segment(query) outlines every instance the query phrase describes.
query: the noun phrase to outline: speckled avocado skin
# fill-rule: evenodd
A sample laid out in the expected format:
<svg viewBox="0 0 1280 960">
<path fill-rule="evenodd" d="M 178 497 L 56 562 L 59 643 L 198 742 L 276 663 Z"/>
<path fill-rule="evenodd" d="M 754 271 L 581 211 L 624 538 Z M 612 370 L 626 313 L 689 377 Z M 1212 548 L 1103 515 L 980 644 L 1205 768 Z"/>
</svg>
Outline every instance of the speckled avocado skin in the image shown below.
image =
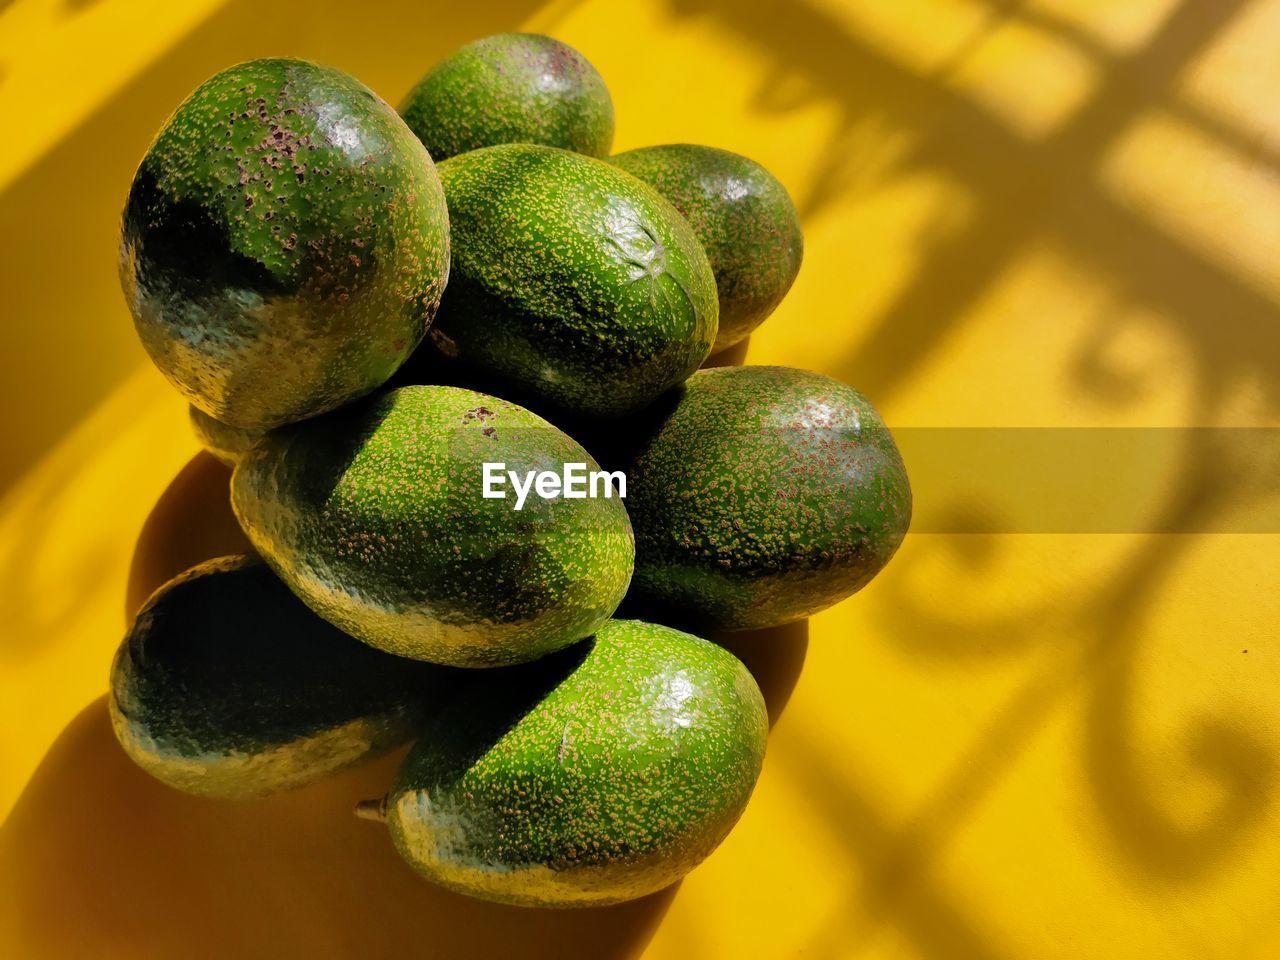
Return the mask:
<svg viewBox="0 0 1280 960">
<path fill-rule="evenodd" d="M 428 879 L 468 895 L 520 905 L 551 907 L 602 905 L 644 896 L 674 883 L 714 850 L 742 814 L 761 769 L 768 721 L 759 688 L 744 666 L 725 649 L 685 633 L 637 621 L 609 621 L 595 637 L 536 664 L 485 677 L 428 724 L 403 767 L 386 804 L 389 828 L 400 855 Z"/>
<path fill-rule="evenodd" d="M 697 629 L 749 629 L 779 625 L 816 613 L 861 589 L 885 566 L 904 538 L 910 522 L 911 493 L 904 465 L 888 429 L 867 400 L 847 385 L 818 374 L 786 367 L 748 366 L 704 369 L 619 434 L 628 449 L 595 450 L 609 465 L 624 468 L 628 477 L 628 506 L 637 541 L 636 573 L 626 607 L 662 621 Z"/>
<path fill-rule="evenodd" d="M 227 466 L 233 467 L 243 453 L 249 449 L 262 435 L 262 431 L 248 430 L 230 426 L 209 416 L 194 405 L 189 405 L 189 419 L 194 433 L 202 447 Z"/>
<path fill-rule="evenodd" d="M 252 543 L 296 593 L 323 617 L 369 643 L 396 654 L 456 666 L 487 667 L 531 660 L 587 637 L 611 615 L 626 591 L 633 567 L 634 541 L 625 508 L 619 498 L 543 499 L 532 493 L 518 512 L 509 486 L 507 499 L 483 498 L 482 463 L 506 463 L 506 470 L 561 470 L 566 461 L 599 468 L 582 447 L 543 419 L 509 402 L 461 388 L 407 386 L 315 420 L 273 431 L 241 458 L 232 479 L 233 508 Z"/>
<path fill-rule="evenodd" d="M 674 144 L 637 149 L 617 155 L 609 161 L 654 187 L 688 219 L 706 251 L 715 276 L 719 301 L 719 327 L 713 354 L 743 340 L 772 313 L 791 288 L 803 259 L 803 237 L 798 212 L 785 187 L 756 161 L 720 148 L 688 144 Z"/>
<path fill-rule="evenodd" d="M 249 61 L 218 74 L 199 87 L 163 126 L 136 173 L 123 214 L 119 261 L 122 285 L 141 340 L 156 365 L 189 401 L 211 416 L 233 426 L 257 431 L 316 415 L 371 391 L 387 380 L 421 340 L 438 304 L 448 273 L 448 219 L 438 175 L 426 151 L 391 108 L 356 80 L 336 70 L 301 61 L 276 59 Z"/>
<path fill-rule="evenodd" d="M 199 565 L 162 587 L 140 610 L 112 664 L 109 706 L 115 732 L 126 753 L 152 776 L 185 792 L 224 799 L 252 799 L 300 787 L 404 743 L 460 682 L 455 671 L 385 655 L 338 631 L 306 608 L 260 561 L 241 556 L 221 558 Z"/>
<path fill-rule="evenodd" d="M 614 111 L 611 97 L 599 73 L 578 51 L 547 36 L 525 33 L 506 33 L 483 38 L 465 46 L 427 73 L 402 103 L 400 113 L 437 162 L 477 148 L 508 143 L 531 143 L 562 148 L 601 158 L 609 155 L 614 133 Z"/>
<path fill-rule="evenodd" d="M 451 280 L 430 338 L 438 364 L 458 363 L 478 373 L 480 382 L 497 381 L 506 395 L 539 409 L 586 417 L 611 417 L 638 409 L 693 372 L 709 352 L 716 333 L 717 297 L 709 263 L 689 224 L 651 188 L 607 163 L 566 151 L 531 145 L 489 147 L 453 158 L 440 166 L 452 219 L 453 256 Z"/>
</svg>

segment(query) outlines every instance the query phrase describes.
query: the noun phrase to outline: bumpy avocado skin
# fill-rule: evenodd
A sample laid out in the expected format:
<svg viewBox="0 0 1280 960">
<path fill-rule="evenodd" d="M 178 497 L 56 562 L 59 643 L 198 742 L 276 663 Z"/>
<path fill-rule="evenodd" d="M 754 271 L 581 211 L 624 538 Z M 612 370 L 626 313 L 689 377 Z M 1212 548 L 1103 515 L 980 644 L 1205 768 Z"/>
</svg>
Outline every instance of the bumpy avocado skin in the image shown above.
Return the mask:
<svg viewBox="0 0 1280 960">
<path fill-rule="evenodd" d="M 471 150 L 504 143 L 532 143 L 561 148 L 601 158 L 608 156 L 614 135 L 614 111 L 611 97 L 599 73 L 578 51 L 547 36 L 524 33 L 506 33 L 483 38 L 465 46 L 427 73 L 402 103 L 400 113 L 437 162 Z"/>
<path fill-rule="evenodd" d="M 591 639 L 530 666 L 487 676 L 426 726 L 387 800 L 388 823 L 396 848 L 411 865 L 430 880 L 468 895 L 520 905 L 552 907 L 603 905 L 642 896 L 674 883 L 716 849 L 742 813 L 762 767 L 768 719 L 758 686 L 743 665 L 723 648 L 685 633 L 637 621 L 610 621 Z"/>
<path fill-rule="evenodd" d="M 299 596 L 319 614 L 367 643 L 403 656 L 463 667 L 497 666 L 531 660 L 587 637 L 609 617 L 627 590 L 634 562 L 634 541 L 625 508 L 619 498 L 544 499 L 531 492 L 519 512 L 509 484 L 506 499 L 484 498 L 482 463 L 504 463 L 509 471 L 560 471 L 566 461 L 599 468 L 581 446 L 541 418 L 509 402 L 461 388 L 407 386 L 318 419 L 273 431 L 241 458 L 232 479 L 232 505 L 251 542 Z"/>
<path fill-rule="evenodd" d="M 140 337 L 151 358 L 176 388 L 205 413 L 232 426 L 259 431 L 321 413 L 371 391 L 389 378 L 421 340 L 439 302 L 448 273 L 448 217 L 438 176 L 426 151 L 391 108 L 356 80 L 338 71 L 301 60 L 255 60 L 231 68 L 206 81 L 183 103 L 160 131 L 136 173 L 123 214 L 119 262 L 122 285 Z"/>
<path fill-rule="evenodd" d="M 884 567 L 905 537 L 911 516 L 911 494 L 905 467 L 888 429 L 867 400 L 847 385 L 816 373 L 784 367 L 750 366 L 702 370 L 627 427 L 621 449 L 593 448 L 604 461 L 627 471 L 628 507 L 637 541 L 636 571 L 626 609 L 692 629 L 750 629 L 780 625 L 816 613 L 861 589 Z"/>
<path fill-rule="evenodd" d="M 791 288 L 803 259 L 803 237 L 798 212 L 785 187 L 756 161 L 720 148 L 688 144 L 673 144 L 636 149 L 615 156 L 609 161 L 654 187 L 688 219 L 707 254 L 716 280 L 719 302 L 719 328 L 713 354 L 743 340 L 773 312 Z"/>
<path fill-rule="evenodd" d="M 478 374 L 476 382 L 499 382 L 503 393 L 543 412 L 597 418 L 618 416 L 641 407 L 693 372 L 708 355 L 716 333 L 717 303 L 711 267 L 689 224 L 650 187 L 604 162 L 562 150 L 533 145 L 505 145 L 462 154 L 439 166 L 452 218 L 453 255 L 450 283 L 430 337 L 436 365 L 460 364 Z"/>
<path fill-rule="evenodd" d="M 192 429 L 198 440 L 205 449 L 225 465 L 233 467 L 243 453 L 261 438 L 263 431 L 247 430 L 231 426 L 211 417 L 193 405 L 189 405 L 189 417 Z"/>
<path fill-rule="evenodd" d="M 198 795 L 228 799 L 258 798 L 300 787 L 405 743 L 459 681 L 454 671 L 385 655 L 338 631 L 304 607 L 261 561 L 241 556 L 208 561 L 175 578 L 157 592 L 140 611 L 113 660 L 109 703 L 114 731 L 127 754 L 149 774 L 178 789 Z"/>
</svg>

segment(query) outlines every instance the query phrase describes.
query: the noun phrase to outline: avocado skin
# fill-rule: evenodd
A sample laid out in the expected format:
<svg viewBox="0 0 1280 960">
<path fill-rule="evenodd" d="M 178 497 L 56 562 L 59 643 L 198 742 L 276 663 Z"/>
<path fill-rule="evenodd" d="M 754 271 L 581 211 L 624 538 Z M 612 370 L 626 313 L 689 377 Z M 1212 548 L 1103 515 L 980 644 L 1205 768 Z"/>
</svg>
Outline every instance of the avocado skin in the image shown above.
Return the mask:
<svg viewBox="0 0 1280 960">
<path fill-rule="evenodd" d="M 262 431 L 246 430 L 228 425 L 211 417 L 193 405 L 189 405 L 189 419 L 194 433 L 203 448 L 225 465 L 233 467 L 241 455 L 262 437 Z"/>
<path fill-rule="evenodd" d="M 715 849 L 740 817 L 761 770 L 768 718 L 758 686 L 743 665 L 725 649 L 691 635 L 640 621 L 610 621 L 592 638 L 535 664 L 487 675 L 426 725 L 385 804 L 394 845 L 411 866 L 434 882 L 472 896 L 519 905 L 553 907 L 604 905 L 643 896 L 673 884 Z"/>
<path fill-rule="evenodd" d="M 609 466 L 627 471 L 629 508 L 637 543 L 636 573 L 625 610 L 692 629 L 753 629 L 780 625 L 817 613 L 861 589 L 885 566 L 904 538 L 911 518 L 911 494 L 904 464 L 887 427 L 865 397 L 843 383 L 815 373 L 786 367 L 749 366 L 703 369 L 616 435 L 626 438 L 609 449 L 607 443 L 588 444 Z"/>
<path fill-rule="evenodd" d="M 505 145 L 474 151 L 446 161 L 439 166 L 452 218 L 453 255 L 450 283 L 429 340 L 436 354 L 426 361 L 426 380 L 440 375 L 429 366 L 454 363 L 474 371 L 478 382 L 498 382 L 505 395 L 543 412 L 597 418 L 617 416 L 638 409 L 693 372 L 706 357 L 715 338 L 717 308 L 712 270 L 689 224 L 651 188 L 607 163 L 566 151 L 531 145 Z"/>
<path fill-rule="evenodd" d="M 408 385 L 321 418 L 273 431 L 241 458 L 232 478 L 232 505 L 251 542 L 295 592 L 321 616 L 372 645 L 403 656 L 463 667 L 497 666 L 534 659 L 587 637 L 611 615 L 626 591 L 634 562 L 634 541 L 626 511 L 620 499 L 542 499 L 532 492 L 518 513 L 508 484 L 506 500 L 483 498 L 482 462 L 504 462 L 507 470 L 559 470 L 566 461 L 599 468 L 582 447 L 545 420 L 509 402 L 457 387 Z"/>
<path fill-rule="evenodd" d="M 152 776 L 187 793 L 226 799 L 258 798 L 297 788 L 408 742 L 431 708 L 442 702 L 459 680 L 454 671 L 385 655 L 340 632 L 305 608 L 262 562 L 242 555 L 208 561 L 175 578 L 155 593 L 139 612 L 112 663 L 109 705 L 114 730 L 127 755 Z"/>
<path fill-rule="evenodd" d="M 614 110 L 611 97 L 599 73 L 578 51 L 549 37 L 530 33 L 507 33 L 487 37 L 468 44 L 429 71 L 412 90 L 400 107 L 400 114 L 437 162 L 479 148 L 507 143 L 532 143 L 561 148 L 601 158 L 608 156 L 614 135 Z"/>
<path fill-rule="evenodd" d="M 797 210 L 785 187 L 758 163 L 741 155 L 713 147 L 689 144 L 673 144 L 636 149 L 613 156 L 610 162 L 654 187 L 689 220 L 711 263 L 719 298 L 719 330 L 712 350 L 713 354 L 743 340 L 775 310 L 792 286 L 803 259 L 803 236 Z"/>
<path fill-rule="evenodd" d="M 152 360 L 183 395 L 205 413 L 232 426 L 258 431 L 321 413 L 369 392 L 387 380 L 419 343 L 438 305 L 448 272 L 448 218 L 439 181 L 430 157 L 392 109 L 364 86 L 340 71 L 297 60 L 255 60 L 227 69 L 202 84 L 166 122 L 140 164 L 124 208 L 119 256 L 121 282 L 139 334 Z"/>
</svg>

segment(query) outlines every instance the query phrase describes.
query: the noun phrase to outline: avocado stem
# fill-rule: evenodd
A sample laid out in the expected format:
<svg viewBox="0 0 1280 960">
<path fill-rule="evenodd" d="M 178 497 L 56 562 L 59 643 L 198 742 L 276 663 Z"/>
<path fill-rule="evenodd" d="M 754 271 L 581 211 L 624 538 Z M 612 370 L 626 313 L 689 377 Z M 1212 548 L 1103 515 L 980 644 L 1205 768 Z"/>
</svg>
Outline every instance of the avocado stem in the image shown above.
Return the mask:
<svg viewBox="0 0 1280 960">
<path fill-rule="evenodd" d="M 357 803 L 354 809 L 355 816 L 359 818 L 382 823 L 386 823 L 387 796 L 381 798 L 366 800 Z"/>
</svg>

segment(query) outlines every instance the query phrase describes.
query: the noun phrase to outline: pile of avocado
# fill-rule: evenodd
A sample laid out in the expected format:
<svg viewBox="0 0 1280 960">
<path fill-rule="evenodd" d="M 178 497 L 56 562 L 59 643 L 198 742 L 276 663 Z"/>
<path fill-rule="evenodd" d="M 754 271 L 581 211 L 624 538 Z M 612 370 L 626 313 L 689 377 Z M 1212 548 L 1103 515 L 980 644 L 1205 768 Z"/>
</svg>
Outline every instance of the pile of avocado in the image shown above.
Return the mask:
<svg viewBox="0 0 1280 960">
<path fill-rule="evenodd" d="M 857 592 L 888 562 L 907 531 L 912 501 L 903 462 L 880 416 L 855 389 L 816 373 L 781 367 L 702 367 L 709 355 L 743 340 L 783 299 L 800 269 L 802 241 L 797 211 L 782 185 L 751 159 L 711 147 L 669 144 L 612 155 L 613 105 L 600 75 L 577 51 L 543 35 L 505 34 L 473 42 L 428 72 L 397 112 L 351 76 L 304 60 L 243 62 L 207 80 L 171 115 L 141 162 L 123 210 L 119 273 L 137 331 L 154 363 L 189 402 L 197 436 L 214 455 L 232 465 L 231 504 L 257 555 L 212 559 L 159 588 L 137 615 L 112 664 L 110 708 L 119 743 L 146 772 L 183 791 L 215 798 L 256 798 L 305 785 L 379 753 L 414 743 L 386 797 L 360 809 L 386 823 L 397 851 L 426 878 L 465 894 L 519 905 L 572 906 L 615 903 L 667 887 L 709 855 L 740 817 L 761 770 L 768 724 L 760 689 L 744 665 L 705 635 L 788 624 Z M 490 497 L 483 464 L 530 476 L 572 464 L 626 482 L 620 495 Z"/>
</svg>

